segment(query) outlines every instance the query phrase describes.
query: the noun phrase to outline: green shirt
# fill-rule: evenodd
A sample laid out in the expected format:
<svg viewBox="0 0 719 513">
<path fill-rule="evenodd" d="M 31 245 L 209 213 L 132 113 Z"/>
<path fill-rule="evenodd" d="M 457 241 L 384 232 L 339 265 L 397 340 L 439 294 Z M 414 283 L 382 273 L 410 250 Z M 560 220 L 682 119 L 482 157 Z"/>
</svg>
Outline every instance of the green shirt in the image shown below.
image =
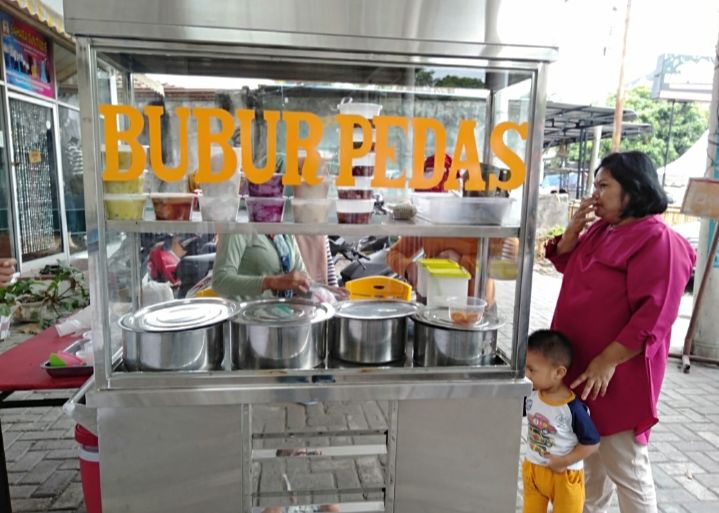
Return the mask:
<svg viewBox="0 0 719 513">
<path fill-rule="evenodd" d="M 283 274 L 279 256 L 272 241 L 264 234 L 245 235 L 241 234 L 232 234 L 221 237 L 215 259 L 213 270 L 212 287 L 215 292 L 221 296 L 230 299 L 240 301 L 255 299 L 262 297 L 274 297 L 273 291 L 269 290 L 262 291 L 262 281 L 264 276 Z M 306 272 L 295 238 L 291 236 L 293 261 L 291 265 L 292 270 Z"/>
</svg>

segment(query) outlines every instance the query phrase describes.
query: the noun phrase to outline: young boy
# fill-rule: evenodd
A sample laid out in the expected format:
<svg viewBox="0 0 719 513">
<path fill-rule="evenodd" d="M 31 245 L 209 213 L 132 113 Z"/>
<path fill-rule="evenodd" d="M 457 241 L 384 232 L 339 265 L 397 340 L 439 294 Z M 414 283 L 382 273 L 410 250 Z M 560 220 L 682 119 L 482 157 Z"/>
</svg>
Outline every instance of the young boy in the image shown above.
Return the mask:
<svg viewBox="0 0 719 513">
<path fill-rule="evenodd" d="M 549 501 L 553 504 L 553 513 L 581 513 L 585 499 L 583 464 L 583 459 L 599 449 L 599 436 L 586 407 L 562 381 L 572 361 L 572 346 L 562 333 L 550 330 L 537 330 L 529 336 L 525 372 L 526 376 L 533 384 L 533 391 L 524 404 L 528 421 L 528 447 L 522 469 L 524 488 L 524 513 L 546 513 Z"/>
</svg>

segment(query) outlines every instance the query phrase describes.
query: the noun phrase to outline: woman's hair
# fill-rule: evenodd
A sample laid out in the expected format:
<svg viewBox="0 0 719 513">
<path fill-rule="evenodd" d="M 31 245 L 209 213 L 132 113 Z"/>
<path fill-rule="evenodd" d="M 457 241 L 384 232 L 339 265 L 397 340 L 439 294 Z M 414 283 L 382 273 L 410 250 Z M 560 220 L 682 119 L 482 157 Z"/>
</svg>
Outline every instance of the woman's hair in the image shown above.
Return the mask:
<svg viewBox="0 0 719 513">
<path fill-rule="evenodd" d="M 667 209 L 668 199 L 658 179 L 656 170 L 648 155 L 639 151 L 629 151 L 609 154 L 603 159 L 595 171 L 595 175 L 603 168 L 610 172 L 612 176 L 621 186 L 625 194 L 629 195 L 629 202 L 620 214 L 621 218 L 633 217 L 640 218 L 649 215 L 662 213 Z"/>
</svg>

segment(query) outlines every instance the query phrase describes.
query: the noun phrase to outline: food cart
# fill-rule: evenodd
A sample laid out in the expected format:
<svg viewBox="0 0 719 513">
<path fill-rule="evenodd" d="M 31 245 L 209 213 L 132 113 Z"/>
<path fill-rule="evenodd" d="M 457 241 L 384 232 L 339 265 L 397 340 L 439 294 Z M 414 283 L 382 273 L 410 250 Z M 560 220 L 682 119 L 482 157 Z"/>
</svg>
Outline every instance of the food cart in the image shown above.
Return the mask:
<svg viewBox="0 0 719 513">
<path fill-rule="evenodd" d="M 95 387 L 85 399 L 97 411 L 103 508 L 107 512 L 260 512 L 286 505 L 309 505 L 313 511 L 382 511 L 402 513 L 466 511 L 505 512 L 514 510 L 523 401 L 530 388 L 524 374 L 547 63 L 556 58 L 556 49 L 501 41 L 495 29 L 502 2 L 281 0 L 218 2 L 135 0 L 121 2 L 77 0 L 65 4 L 66 27 L 77 39 L 95 359 Z M 518 238 L 518 256 L 497 263 L 496 287 L 497 311 L 482 327 L 455 330 L 449 320 L 399 306 L 384 320 L 403 319 L 397 335 L 377 338 L 352 324 L 370 318 L 379 306 L 366 303 L 364 309 L 293 302 L 292 313 L 314 319 L 311 358 L 302 359 L 281 344 L 261 355 L 248 356 L 239 341 L 251 338 L 252 324 L 268 314 L 261 301 L 227 302 L 211 297 L 175 303 L 172 334 L 181 337 L 204 312 L 233 321 L 219 334 L 211 330 L 193 350 L 189 341 L 142 351 L 143 326 L 166 322 L 161 305 L 143 306 L 143 238 L 155 234 L 286 234 L 476 238 L 477 294 L 483 295 L 492 270 L 490 239 Z M 146 199 L 144 190 L 124 190 L 121 184 L 181 183 L 196 170 L 199 187 L 208 192 L 218 176 L 231 191 L 240 172 L 250 184 L 270 183 L 279 154 L 285 160 L 284 185 L 331 186 L 319 203 L 331 205 L 318 222 L 299 222 L 298 209 L 282 196 L 283 222 L 252 214 L 252 195 L 240 198 L 242 210 L 230 220 L 209 221 L 193 207 L 185 221 L 157 208 L 171 193 Z M 387 205 L 410 201 L 420 210 L 412 220 L 399 220 L 384 212 L 341 209 L 336 189 L 356 187 L 355 167 L 372 167 L 370 190 L 382 191 Z M 219 90 L 226 79 L 245 81 L 224 91 L 232 106 L 192 93 L 176 104 L 139 100 L 138 84 L 160 84 L 203 77 Z M 446 192 L 437 197 L 415 196 L 414 190 L 436 186 L 442 176 L 442 160 L 423 168 L 428 155 L 453 155 Z M 117 70 L 109 93 L 97 83 L 100 66 Z M 390 358 L 352 355 L 378 355 L 364 347 L 394 342 Z M 342 414 L 366 407 L 377 415 L 363 423 Z M 331 345 L 359 329 L 362 334 L 340 350 Z M 290 415 L 320 413 L 318 422 L 293 422 Z M 431 346 L 419 346 L 418 336 L 435 336 Z M 211 146 L 224 146 L 216 168 Z M 475 328 L 484 342 L 469 350 Z M 119 197 L 109 183 L 135 196 Z M 494 219 L 494 202 L 507 212 Z"/>
</svg>

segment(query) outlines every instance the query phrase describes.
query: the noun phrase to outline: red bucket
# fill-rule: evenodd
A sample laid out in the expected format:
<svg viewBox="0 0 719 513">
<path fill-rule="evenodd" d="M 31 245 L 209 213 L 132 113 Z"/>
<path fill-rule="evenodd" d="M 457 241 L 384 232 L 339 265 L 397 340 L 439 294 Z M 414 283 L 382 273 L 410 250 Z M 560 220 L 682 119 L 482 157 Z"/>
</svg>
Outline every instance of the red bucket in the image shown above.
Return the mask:
<svg viewBox="0 0 719 513">
<path fill-rule="evenodd" d="M 77 423 L 75 430 L 75 439 L 80 445 L 80 470 L 83 492 L 87 513 L 102 513 L 100 479 L 99 454 L 98 439 L 95 435 Z"/>
</svg>

